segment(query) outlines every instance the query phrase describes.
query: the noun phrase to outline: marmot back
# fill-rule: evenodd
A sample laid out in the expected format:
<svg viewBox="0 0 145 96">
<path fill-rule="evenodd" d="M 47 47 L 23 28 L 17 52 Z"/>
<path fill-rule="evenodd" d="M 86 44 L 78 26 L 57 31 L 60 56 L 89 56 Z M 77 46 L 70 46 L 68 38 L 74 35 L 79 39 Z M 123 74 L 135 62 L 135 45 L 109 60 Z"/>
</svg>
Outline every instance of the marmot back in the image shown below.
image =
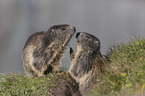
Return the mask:
<svg viewBox="0 0 145 96">
<path fill-rule="evenodd" d="M 24 47 L 23 52 L 23 64 L 26 75 L 30 77 L 41 76 L 42 76 L 49 73 L 49 72 L 59 70 L 60 64 L 60 60 L 67 46 L 67 45 L 74 34 L 75 32 L 75 27 L 68 25 L 57 25 L 50 27 L 47 32 L 39 32 L 35 33 L 29 37 Z"/>
<path fill-rule="evenodd" d="M 99 39 L 92 35 L 84 32 L 80 32 L 76 34 L 77 47 L 77 51 L 76 55 L 71 47 L 70 49 L 71 65 L 69 70 L 70 74 L 74 77 L 79 84 L 80 88 L 80 92 L 81 91 L 83 95 L 87 93 L 95 82 L 97 81 L 96 78 L 100 73 L 102 73 L 103 68 L 104 64 L 104 61 L 100 53 L 100 43 Z"/>
</svg>

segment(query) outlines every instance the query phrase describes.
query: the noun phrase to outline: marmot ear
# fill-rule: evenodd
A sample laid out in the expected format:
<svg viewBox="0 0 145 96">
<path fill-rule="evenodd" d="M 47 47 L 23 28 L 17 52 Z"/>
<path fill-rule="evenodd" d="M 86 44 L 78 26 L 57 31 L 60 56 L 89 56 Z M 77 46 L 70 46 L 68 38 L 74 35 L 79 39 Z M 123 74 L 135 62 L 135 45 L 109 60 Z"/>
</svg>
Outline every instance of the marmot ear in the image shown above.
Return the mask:
<svg viewBox="0 0 145 96">
<path fill-rule="evenodd" d="M 71 47 L 70 48 L 70 58 L 71 60 L 74 59 L 75 55 L 75 53 Z"/>
<path fill-rule="evenodd" d="M 99 41 L 96 41 L 93 43 L 98 44 L 99 44 Z"/>
<path fill-rule="evenodd" d="M 53 32 L 56 30 L 54 29 L 50 30 Z"/>
</svg>

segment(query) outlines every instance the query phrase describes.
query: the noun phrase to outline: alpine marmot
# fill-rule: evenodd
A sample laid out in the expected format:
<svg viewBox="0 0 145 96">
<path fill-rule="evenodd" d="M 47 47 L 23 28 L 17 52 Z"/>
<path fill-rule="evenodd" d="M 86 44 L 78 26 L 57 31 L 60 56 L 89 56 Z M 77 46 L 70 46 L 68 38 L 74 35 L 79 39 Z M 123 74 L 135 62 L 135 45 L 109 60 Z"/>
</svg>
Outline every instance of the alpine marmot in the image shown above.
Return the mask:
<svg viewBox="0 0 145 96">
<path fill-rule="evenodd" d="M 105 62 L 104 61 L 100 52 L 100 42 L 98 38 L 88 33 L 82 32 L 78 32 L 76 36 L 77 46 L 77 51 L 76 55 L 71 47 L 70 49 L 71 65 L 69 71 L 73 78 L 75 78 L 78 83 L 79 83 L 81 93 L 84 95 L 85 94 L 90 90 L 93 84 L 97 82 L 97 78 L 96 77 L 103 72 L 103 67 Z"/>
<path fill-rule="evenodd" d="M 43 76 L 48 73 L 54 71 L 59 70 L 60 64 L 60 59 L 61 59 L 64 52 L 70 40 L 74 34 L 75 32 L 75 27 L 65 24 L 63 25 L 55 25 L 49 28 L 47 32 L 37 32 L 31 35 L 28 39 L 24 47 L 23 52 L 23 57 L 22 55 L 24 69 L 27 76 L 32 77 L 39 76 L 37 77 Z"/>
</svg>

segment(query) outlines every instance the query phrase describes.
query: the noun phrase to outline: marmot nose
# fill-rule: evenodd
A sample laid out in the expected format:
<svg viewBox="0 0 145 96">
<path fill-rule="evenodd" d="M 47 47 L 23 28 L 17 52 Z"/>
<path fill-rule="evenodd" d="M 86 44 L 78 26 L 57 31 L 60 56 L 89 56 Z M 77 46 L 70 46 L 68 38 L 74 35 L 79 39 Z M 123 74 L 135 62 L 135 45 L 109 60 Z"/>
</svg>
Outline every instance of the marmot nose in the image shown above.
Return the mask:
<svg viewBox="0 0 145 96">
<path fill-rule="evenodd" d="M 80 33 L 79 31 L 76 35 L 76 38 L 79 38 L 77 37 L 81 34 Z"/>
<path fill-rule="evenodd" d="M 76 32 L 76 28 L 74 26 L 70 26 L 71 30 L 74 30 L 72 31 Z"/>
<path fill-rule="evenodd" d="M 76 32 L 76 28 L 74 26 L 74 32 Z"/>
</svg>

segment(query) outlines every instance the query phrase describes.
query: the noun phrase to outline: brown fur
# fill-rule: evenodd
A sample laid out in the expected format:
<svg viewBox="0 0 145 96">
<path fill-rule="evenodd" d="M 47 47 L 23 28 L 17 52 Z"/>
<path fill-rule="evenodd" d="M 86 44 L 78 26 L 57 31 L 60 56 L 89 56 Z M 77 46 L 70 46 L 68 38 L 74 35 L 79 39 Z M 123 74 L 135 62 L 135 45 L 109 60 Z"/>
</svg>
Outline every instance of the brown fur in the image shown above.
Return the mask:
<svg viewBox="0 0 145 96">
<path fill-rule="evenodd" d="M 38 76 L 39 77 L 49 73 L 50 72 L 59 70 L 60 64 L 60 60 L 67 46 L 67 45 L 75 32 L 75 28 L 73 26 L 67 25 L 57 25 L 50 27 L 48 31 L 46 32 L 39 32 L 35 33 L 29 37 L 24 47 L 23 52 L 23 57 L 22 55 L 23 61 L 24 69 L 27 76 L 32 77 Z"/>
<path fill-rule="evenodd" d="M 55 85 L 50 87 L 48 88 L 50 89 L 48 89 L 50 93 L 54 96 L 82 96 L 79 90 L 79 84 L 75 81 L 76 80 L 72 78 L 68 72 L 65 72 L 61 71 L 63 72 L 60 72 L 56 73 L 58 72 L 53 73 L 51 79 L 52 81 L 50 82 L 55 83 Z"/>
<path fill-rule="evenodd" d="M 77 79 L 76 80 L 79 84 L 81 93 L 84 95 L 89 91 L 94 83 L 96 83 L 97 79 L 97 76 L 103 72 L 103 68 L 105 61 L 104 61 L 100 52 L 100 43 L 99 39 L 92 35 L 84 32 L 80 32 L 76 34 L 77 42 L 77 52 L 76 54 L 74 53 L 72 47 L 70 50 L 71 63 L 71 67 L 70 67 L 69 71 L 73 78 Z"/>
</svg>

